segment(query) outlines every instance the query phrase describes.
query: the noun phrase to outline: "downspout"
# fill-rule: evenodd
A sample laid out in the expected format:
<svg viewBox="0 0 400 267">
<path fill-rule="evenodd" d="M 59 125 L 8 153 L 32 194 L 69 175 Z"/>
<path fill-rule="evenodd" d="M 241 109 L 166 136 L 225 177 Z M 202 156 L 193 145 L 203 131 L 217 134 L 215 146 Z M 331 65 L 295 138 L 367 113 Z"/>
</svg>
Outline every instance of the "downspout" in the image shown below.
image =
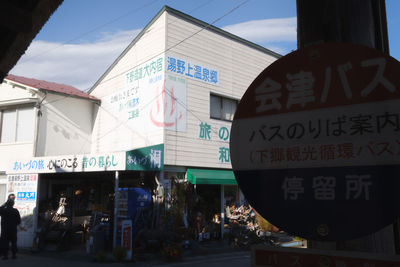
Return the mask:
<svg viewBox="0 0 400 267">
<path fill-rule="evenodd" d="M 31 156 L 35 157 L 37 156 L 38 138 L 39 133 L 40 117 L 42 116 L 41 105 L 46 98 L 47 94 L 44 90 L 44 96 L 41 100 L 36 103 L 34 107 L 35 121 L 34 137 L 33 142 L 33 155 Z M 37 185 L 36 202 L 36 207 L 34 208 L 33 215 L 33 229 L 34 233 L 37 233 L 38 229 L 38 217 L 39 203 L 40 189 L 39 191 L 41 179 L 39 177 L 39 173 L 38 175 Z M 36 238 L 35 236 L 34 239 Z"/>
<path fill-rule="evenodd" d="M 39 132 L 40 118 L 42 115 L 41 106 L 43 102 L 46 98 L 47 96 L 47 94 L 44 90 L 44 96 L 41 100 L 41 101 L 34 105 L 35 123 L 34 136 L 33 145 L 33 157 L 36 157 L 37 155 L 37 148 L 38 138 Z"/>
</svg>

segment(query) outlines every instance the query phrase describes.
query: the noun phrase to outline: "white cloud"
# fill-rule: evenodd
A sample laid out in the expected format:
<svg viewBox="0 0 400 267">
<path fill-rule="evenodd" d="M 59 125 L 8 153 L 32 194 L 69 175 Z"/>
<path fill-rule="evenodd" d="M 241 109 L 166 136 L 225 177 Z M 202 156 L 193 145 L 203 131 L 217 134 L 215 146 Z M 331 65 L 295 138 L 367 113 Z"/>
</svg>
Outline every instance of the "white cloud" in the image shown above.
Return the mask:
<svg viewBox="0 0 400 267">
<path fill-rule="evenodd" d="M 222 28 L 231 33 L 243 38 L 259 44 L 279 53 L 284 53 L 287 49 L 276 44 L 279 43 L 295 43 L 297 39 L 297 22 L 296 17 L 291 17 L 287 18 L 268 19 L 260 20 L 255 20 L 229 25 Z"/>
<path fill-rule="evenodd" d="M 139 28 L 134 30 L 121 31 L 114 33 L 102 33 L 102 38 L 93 42 L 87 42 L 75 44 L 67 44 L 63 45 L 55 42 L 39 41 L 33 41 L 23 57 L 19 61 L 17 65 L 9 72 L 12 74 L 49 81 L 71 85 L 82 90 L 87 90 L 92 86 L 135 37 L 140 32 Z M 227 26 L 222 29 L 263 46 L 281 54 L 287 53 L 296 41 L 296 17 L 286 18 L 259 20 L 255 20 Z"/>
<path fill-rule="evenodd" d="M 20 59 L 18 63 L 9 73 L 17 75 L 54 82 L 68 84 L 82 90 L 89 89 L 136 36 L 141 31 L 137 30 L 121 31 L 112 34 L 104 33 L 102 38 L 94 42 L 90 42 L 77 44 L 69 44 L 61 45 L 60 43 L 41 41 L 33 41 L 24 56 Z"/>
</svg>

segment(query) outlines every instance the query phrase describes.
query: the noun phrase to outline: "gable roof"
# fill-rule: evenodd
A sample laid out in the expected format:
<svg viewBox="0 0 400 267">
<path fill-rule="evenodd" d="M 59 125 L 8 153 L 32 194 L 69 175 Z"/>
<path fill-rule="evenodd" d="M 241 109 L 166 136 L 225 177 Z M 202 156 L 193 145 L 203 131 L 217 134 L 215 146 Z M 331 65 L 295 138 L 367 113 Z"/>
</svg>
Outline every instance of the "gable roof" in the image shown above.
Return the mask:
<svg viewBox="0 0 400 267">
<path fill-rule="evenodd" d="M 279 58 L 283 56 L 268 49 L 230 33 L 220 28 L 216 27 L 182 12 L 165 5 L 153 18 L 142 30 L 117 58 L 108 68 L 102 75 L 88 91 L 89 95 L 94 89 L 105 77 L 113 68 L 126 54 L 147 31 L 150 27 L 164 12 L 168 12 L 199 26 L 206 29 L 224 36 L 228 38 L 239 42 L 245 45 L 249 46 L 262 52 L 270 55 L 274 57 Z"/>
<path fill-rule="evenodd" d="M 99 100 L 97 98 L 79 90 L 79 89 L 76 88 L 68 85 L 55 83 L 42 80 L 32 79 L 34 78 L 28 78 L 20 76 L 10 74 L 4 78 L 7 80 L 13 81 L 15 82 L 35 88 L 41 90 L 68 95 L 80 98 L 95 100 Z"/>
</svg>

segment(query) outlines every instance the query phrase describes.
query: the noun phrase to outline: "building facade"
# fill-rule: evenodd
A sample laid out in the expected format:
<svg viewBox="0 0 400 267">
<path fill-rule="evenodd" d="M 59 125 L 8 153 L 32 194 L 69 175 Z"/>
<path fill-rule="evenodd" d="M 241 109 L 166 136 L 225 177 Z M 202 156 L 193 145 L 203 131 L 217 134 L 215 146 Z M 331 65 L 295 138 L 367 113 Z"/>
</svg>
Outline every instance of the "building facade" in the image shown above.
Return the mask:
<svg viewBox="0 0 400 267">
<path fill-rule="evenodd" d="M 98 202 L 87 205 L 87 209 L 98 204 L 106 206 L 108 194 L 118 185 L 110 171 L 122 171 L 123 185 L 132 186 L 144 183 L 148 180 L 156 180 L 156 187 L 162 185 L 167 192 L 171 182 L 175 178 L 200 186 L 209 185 L 221 195 L 221 209 L 223 207 L 225 186 L 237 186 L 231 168 L 229 148 L 230 127 L 238 102 L 248 87 L 260 72 L 280 56 L 273 52 L 171 8 L 165 6 L 141 32 L 98 80 L 87 94 L 67 86 L 10 75 L 1 86 L 0 107 L 2 114 L 2 126 L 0 148 L 0 199 L 15 190 L 9 187 L 21 185 L 15 180 L 26 179 L 34 181 L 25 184 L 35 188 L 36 198 L 30 199 L 21 195 L 21 201 L 26 207 L 26 215 L 33 215 L 32 230 L 36 227 L 37 214 L 33 211 L 40 208 L 39 202 L 51 200 L 58 193 L 78 194 L 86 189 L 97 194 Z M 20 241 L 20 246 L 31 246 L 34 231 L 30 230 Z M 77 210 L 74 218 L 79 221 L 85 210 Z"/>
<path fill-rule="evenodd" d="M 171 8 L 165 6 L 131 43 L 92 87 L 89 93 L 97 98 L 101 99 L 101 105 L 94 123 L 92 139 L 92 153 L 98 153 L 116 150 L 128 150 L 159 145 L 163 146 L 163 169 L 156 176 L 166 190 L 167 197 L 172 180 L 187 181 L 197 186 L 197 192 L 201 195 L 205 204 L 210 197 L 214 203 L 210 213 L 206 219 L 214 213 L 219 213 L 223 219 L 226 199 L 232 204 L 243 201 L 243 195 L 239 192 L 231 167 L 229 144 L 231 124 L 238 102 L 257 75 L 280 56 L 273 52 Z M 127 158 L 127 167 L 144 158 Z"/>
<path fill-rule="evenodd" d="M 70 86 L 12 75 L 8 75 L 0 86 L 0 111 L 1 115 L 0 126 L 0 202 L 4 201 L 9 193 L 25 192 L 37 193 L 37 175 L 32 176 L 28 175 L 29 182 L 20 176 L 6 175 L 23 172 L 32 173 L 34 169 L 38 170 L 47 168 L 42 161 L 32 161 L 35 157 L 54 156 L 65 154 L 82 154 L 90 152 L 90 142 L 93 120 L 97 99 Z M 31 217 L 36 206 L 36 197 L 16 202 L 16 206 L 21 212 L 22 217 Z M 20 231 L 19 244 L 23 246 L 32 246 L 32 227 L 27 227 L 26 231 Z"/>
<path fill-rule="evenodd" d="M 92 141 L 92 152 L 112 151 L 116 149 L 126 150 L 160 144 L 164 145 L 164 166 L 166 173 L 186 172 L 187 168 L 204 168 L 226 170 L 231 170 L 229 147 L 230 126 L 238 102 L 250 84 L 264 68 L 280 56 L 275 53 L 171 8 L 165 6 L 116 60 L 90 90 L 90 94 L 101 99 L 101 106 L 95 120 Z"/>
</svg>

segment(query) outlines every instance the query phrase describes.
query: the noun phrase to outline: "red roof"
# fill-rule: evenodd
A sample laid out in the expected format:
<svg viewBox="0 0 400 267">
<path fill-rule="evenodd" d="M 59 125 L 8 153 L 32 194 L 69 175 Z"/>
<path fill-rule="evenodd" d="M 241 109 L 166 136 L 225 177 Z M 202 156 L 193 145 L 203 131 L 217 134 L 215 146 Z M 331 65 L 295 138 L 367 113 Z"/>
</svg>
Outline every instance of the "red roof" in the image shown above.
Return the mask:
<svg viewBox="0 0 400 267">
<path fill-rule="evenodd" d="M 86 93 L 74 87 L 68 85 L 55 83 L 42 80 L 32 79 L 34 78 L 28 78 L 20 76 L 9 74 L 5 79 L 17 82 L 34 88 L 68 95 L 89 99 L 98 100 L 97 98 Z"/>
</svg>

